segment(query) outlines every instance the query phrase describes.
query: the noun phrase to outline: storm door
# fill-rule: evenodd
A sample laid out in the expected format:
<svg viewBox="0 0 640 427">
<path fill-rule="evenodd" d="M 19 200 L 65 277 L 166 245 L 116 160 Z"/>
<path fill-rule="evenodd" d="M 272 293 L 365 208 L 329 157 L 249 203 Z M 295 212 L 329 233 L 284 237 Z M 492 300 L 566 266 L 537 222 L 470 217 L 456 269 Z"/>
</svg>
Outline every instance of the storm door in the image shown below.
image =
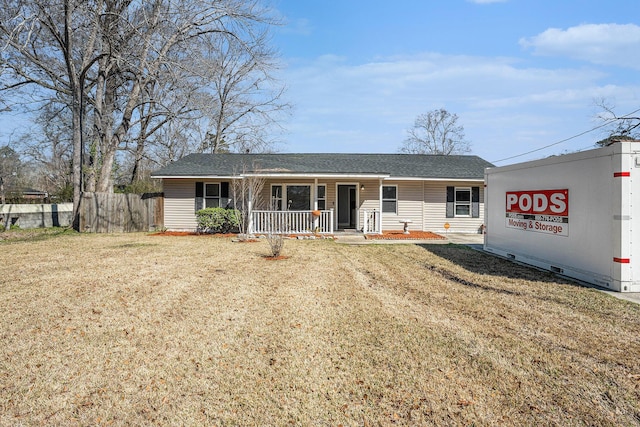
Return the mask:
<svg viewBox="0 0 640 427">
<path fill-rule="evenodd" d="M 357 225 L 357 202 L 356 185 L 337 185 L 337 205 L 338 229 L 355 229 Z"/>
</svg>

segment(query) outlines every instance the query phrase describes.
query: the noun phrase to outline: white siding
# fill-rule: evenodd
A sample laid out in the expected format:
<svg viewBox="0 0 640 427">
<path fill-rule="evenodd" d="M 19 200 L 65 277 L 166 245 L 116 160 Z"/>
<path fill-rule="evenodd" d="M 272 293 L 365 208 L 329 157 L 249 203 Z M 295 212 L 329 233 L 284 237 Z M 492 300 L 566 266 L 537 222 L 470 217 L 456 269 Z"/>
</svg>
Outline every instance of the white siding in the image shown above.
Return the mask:
<svg viewBox="0 0 640 427">
<path fill-rule="evenodd" d="M 197 227 L 195 211 L 195 179 L 163 179 L 164 203 L 164 227 L 169 230 L 180 231 L 195 231 Z"/>
<path fill-rule="evenodd" d="M 380 211 L 379 194 L 379 180 L 369 180 L 365 181 L 360 181 L 358 190 L 359 196 L 359 202 L 358 223 L 360 230 L 364 224 L 364 210 L 372 211 L 373 210 Z M 364 185 L 364 190 L 359 189 Z"/>
<path fill-rule="evenodd" d="M 424 205 L 425 209 L 424 226 L 423 230 L 443 233 L 447 232 L 443 225 L 448 222 L 450 226 L 448 232 L 469 233 L 478 233 L 484 221 L 484 186 L 483 182 L 474 181 L 468 182 L 447 182 L 425 181 L 424 186 Z M 480 213 L 479 218 L 465 217 L 459 218 L 446 218 L 446 190 L 447 186 L 462 187 L 480 187 Z"/>
<path fill-rule="evenodd" d="M 384 231 L 395 230 L 402 230 L 404 225 L 399 221 L 402 219 L 408 219 L 412 221 L 409 225 L 409 230 L 422 230 L 423 216 L 423 181 L 392 181 L 384 180 L 382 186 L 397 186 L 397 192 L 398 202 L 396 214 L 390 213 L 383 213 L 382 220 L 382 227 Z"/>
<path fill-rule="evenodd" d="M 457 182 L 435 181 L 395 181 L 385 180 L 382 185 L 396 185 L 398 189 L 398 214 L 384 213 L 383 218 L 383 230 L 401 230 L 403 225 L 398 220 L 403 219 L 411 219 L 410 230 L 421 230 L 445 233 L 444 224 L 448 222 L 450 226 L 449 232 L 478 233 L 484 221 L 484 187 L 482 181 Z M 164 195 L 165 199 L 164 212 L 165 227 L 170 230 L 196 230 L 195 207 L 195 185 L 196 179 L 164 179 Z M 469 187 L 480 187 L 480 218 L 446 218 L 446 186 Z M 363 210 L 380 209 L 379 196 L 379 180 L 345 181 L 346 182 L 357 184 L 359 215 L 358 228 L 363 226 Z M 270 179 L 266 181 L 262 192 L 263 208 L 268 204 L 271 192 L 271 184 L 314 184 L 314 179 Z M 336 208 L 336 184 L 343 181 L 319 179 L 317 184 L 325 184 L 327 190 L 326 209 Z"/>
</svg>

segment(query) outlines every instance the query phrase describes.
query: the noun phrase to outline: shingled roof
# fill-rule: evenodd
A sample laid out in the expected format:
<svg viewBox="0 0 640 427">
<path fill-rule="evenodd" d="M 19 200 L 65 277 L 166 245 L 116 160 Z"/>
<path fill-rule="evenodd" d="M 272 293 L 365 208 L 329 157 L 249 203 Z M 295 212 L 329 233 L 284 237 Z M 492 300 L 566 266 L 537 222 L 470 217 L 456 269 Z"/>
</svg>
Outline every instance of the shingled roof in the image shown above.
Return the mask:
<svg viewBox="0 0 640 427">
<path fill-rule="evenodd" d="M 292 154 L 191 154 L 152 173 L 152 177 L 161 178 L 216 177 L 240 175 L 240 172 L 288 176 L 307 174 L 330 175 L 355 175 L 388 176 L 392 178 L 457 179 L 484 179 L 484 168 L 495 166 L 477 156 L 465 155 L 378 154 L 342 154 L 312 153 Z"/>
</svg>

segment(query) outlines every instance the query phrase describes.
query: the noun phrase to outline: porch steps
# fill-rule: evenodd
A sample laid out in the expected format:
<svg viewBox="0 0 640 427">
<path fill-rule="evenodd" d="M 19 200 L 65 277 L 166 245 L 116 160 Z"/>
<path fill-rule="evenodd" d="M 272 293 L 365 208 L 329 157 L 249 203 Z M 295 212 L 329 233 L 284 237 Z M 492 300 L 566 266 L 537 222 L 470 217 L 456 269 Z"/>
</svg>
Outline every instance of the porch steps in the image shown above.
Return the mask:
<svg viewBox="0 0 640 427">
<path fill-rule="evenodd" d="M 367 242 L 363 233 L 359 232 L 354 229 L 346 229 L 334 233 L 334 237 L 338 243 L 351 244 L 362 244 Z"/>
</svg>

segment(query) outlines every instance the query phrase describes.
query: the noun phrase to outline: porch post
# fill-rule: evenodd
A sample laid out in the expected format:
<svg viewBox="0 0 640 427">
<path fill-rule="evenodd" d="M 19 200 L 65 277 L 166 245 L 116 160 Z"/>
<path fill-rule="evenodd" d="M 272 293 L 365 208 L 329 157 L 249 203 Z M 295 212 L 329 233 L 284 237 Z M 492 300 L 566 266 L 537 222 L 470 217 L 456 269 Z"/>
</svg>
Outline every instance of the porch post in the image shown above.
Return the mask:
<svg viewBox="0 0 640 427">
<path fill-rule="evenodd" d="M 378 234 L 382 234 L 382 227 L 383 205 L 383 182 L 382 178 L 379 178 L 379 218 L 376 224 L 375 223 L 377 235 Z"/>
<path fill-rule="evenodd" d="M 253 198 L 253 194 L 251 186 L 251 184 L 248 189 L 248 190 L 247 212 L 248 216 L 247 235 L 251 235 L 254 233 L 253 216 L 253 204 L 252 202 Z"/>
<path fill-rule="evenodd" d="M 368 233 L 369 227 L 369 213 L 367 209 L 363 210 L 363 233 L 366 234 Z M 374 219 L 375 217 L 375 211 L 374 213 Z"/>
<path fill-rule="evenodd" d="M 313 211 L 318 210 L 318 196 L 317 192 L 318 184 L 318 180 L 316 177 L 314 180 L 313 195 L 314 193 Z M 320 216 L 313 216 L 312 214 L 313 222 L 313 230 L 311 231 L 315 232 L 315 230 L 319 229 L 320 220 Z"/>
<path fill-rule="evenodd" d="M 318 196 L 317 192 L 318 180 L 316 177 L 314 180 L 314 186 L 313 191 L 314 197 L 313 206 L 313 210 L 317 210 L 318 208 Z"/>
<path fill-rule="evenodd" d="M 329 224 L 330 228 L 329 233 L 332 234 L 333 234 L 334 230 L 334 209 L 332 208 L 330 208 L 330 219 Z"/>
</svg>

